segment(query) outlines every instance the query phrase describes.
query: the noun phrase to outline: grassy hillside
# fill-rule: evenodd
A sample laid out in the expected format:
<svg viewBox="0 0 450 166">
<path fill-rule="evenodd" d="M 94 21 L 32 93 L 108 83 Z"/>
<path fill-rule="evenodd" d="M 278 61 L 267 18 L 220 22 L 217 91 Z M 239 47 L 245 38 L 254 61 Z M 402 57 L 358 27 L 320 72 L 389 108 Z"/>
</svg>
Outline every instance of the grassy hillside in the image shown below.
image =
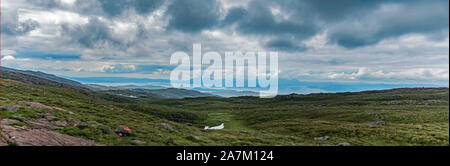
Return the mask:
<svg viewBox="0 0 450 166">
<path fill-rule="evenodd" d="M 132 99 L 115 95 L 99 93 L 87 90 L 82 90 L 68 86 L 61 86 L 52 82 L 44 84 L 39 82 L 44 81 L 31 77 L 27 79 L 2 79 L 1 84 L 1 119 L 16 119 L 20 122 L 11 125 L 33 127 L 26 122 L 38 118 L 46 113 L 54 116 L 53 122 L 64 122 L 78 125 L 69 125 L 53 130 L 61 133 L 82 138 L 93 140 L 103 145 L 319 145 L 337 145 L 342 142 L 356 145 L 449 145 L 449 88 L 419 89 L 400 89 L 381 91 L 371 91 L 356 93 L 321 94 L 280 96 L 270 99 L 262 99 L 255 97 L 221 98 L 215 97 L 208 97 L 177 99 L 154 99 L 142 98 Z M 127 125 L 132 131 L 131 135 L 124 137 L 120 137 L 113 131 L 120 125 Z M 225 129 L 216 131 L 203 131 L 205 125 L 213 126 L 221 123 L 225 123 Z M 22 104 L 25 102 L 32 102 L 39 103 L 48 107 Z M 161 123 L 169 124 L 172 129 L 161 127 Z M 377 122 L 387 123 L 373 126 Z M 9 109 L 16 106 L 19 110 Z M 321 141 L 321 137 L 329 137 Z M 50 109 L 54 107 L 59 109 Z"/>
</svg>

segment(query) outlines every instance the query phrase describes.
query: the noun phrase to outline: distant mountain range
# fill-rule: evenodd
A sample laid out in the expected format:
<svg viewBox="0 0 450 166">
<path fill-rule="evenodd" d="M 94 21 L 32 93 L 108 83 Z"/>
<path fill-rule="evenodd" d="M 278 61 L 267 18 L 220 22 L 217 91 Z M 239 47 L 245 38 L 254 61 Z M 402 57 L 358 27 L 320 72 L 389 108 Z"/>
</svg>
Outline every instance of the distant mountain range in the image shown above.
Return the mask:
<svg viewBox="0 0 450 166">
<path fill-rule="evenodd" d="M 119 77 L 73 77 L 57 76 L 37 71 L 20 70 L 2 67 L 2 71 L 10 73 L 3 74 L 3 78 L 7 78 L 13 74 L 15 78 L 30 82 L 36 81 L 28 76 L 32 76 L 44 79 L 49 81 L 37 81 L 40 84 L 53 84 L 50 81 L 62 84 L 94 91 L 102 91 L 109 94 L 116 93 L 123 95 L 145 97 L 149 98 L 153 97 L 158 98 L 176 98 L 193 97 L 216 96 L 227 97 L 250 96 L 258 96 L 261 88 L 228 88 L 224 89 L 218 88 L 204 88 L 182 89 L 177 89 L 171 88 L 170 80 L 162 79 L 139 78 Z M 379 90 L 409 87 L 407 88 L 424 87 L 448 87 L 448 85 L 413 84 L 398 84 L 376 83 L 341 82 L 311 82 L 287 79 L 280 79 L 278 94 L 289 94 L 293 93 L 302 94 L 318 93 L 339 92 L 356 92 L 370 90 Z M 23 75 L 19 77 L 17 75 Z"/>
<path fill-rule="evenodd" d="M 18 81 L 30 84 L 52 86 L 62 87 L 63 86 L 81 90 L 86 91 L 91 91 L 108 94 L 115 95 L 132 98 L 139 98 L 172 99 L 178 99 L 190 97 L 201 97 L 214 96 L 214 95 L 193 90 L 160 87 L 160 89 L 150 89 L 142 88 L 138 86 L 120 86 L 122 87 L 107 86 L 95 84 L 83 84 L 76 81 L 37 71 L 28 71 L 13 69 L 11 68 L 1 67 L 1 73 L 2 79 L 9 79 Z"/>
</svg>

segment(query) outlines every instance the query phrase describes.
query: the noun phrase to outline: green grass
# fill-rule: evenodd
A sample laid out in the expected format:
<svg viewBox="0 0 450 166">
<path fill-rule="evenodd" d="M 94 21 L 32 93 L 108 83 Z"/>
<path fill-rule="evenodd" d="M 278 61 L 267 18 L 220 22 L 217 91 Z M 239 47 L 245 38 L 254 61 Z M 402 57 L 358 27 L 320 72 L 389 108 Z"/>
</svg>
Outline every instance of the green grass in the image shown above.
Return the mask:
<svg viewBox="0 0 450 166">
<path fill-rule="evenodd" d="M 35 118 L 38 113 L 49 113 L 57 117 L 57 121 L 77 121 L 81 124 L 75 127 L 69 126 L 56 131 L 70 135 L 90 139 L 104 145 L 166 145 L 170 146 L 179 145 L 310 145 L 319 146 L 327 144 L 334 145 L 343 142 L 347 142 L 353 145 L 403 145 L 407 146 L 416 145 L 449 145 L 449 89 L 401 89 L 381 91 L 371 91 L 356 93 L 318 94 L 286 96 L 282 96 L 270 99 L 262 99 L 255 97 L 224 98 L 208 97 L 180 99 L 142 99 L 132 100 L 122 97 L 59 87 L 39 85 L 32 85 L 10 80 L 2 80 L 2 88 L 1 105 L 13 105 L 17 101 L 30 101 L 39 102 L 46 105 L 59 107 L 74 113 L 20 106 L 18 111 L 14 112 L 2 109 L 0 117 L 21 120 L 17 125 L 25 125 L 25 121 Z M 132 129 L 132 134 L 127 137 L 119 137 L 113 132 L 120 125 L 125 125 Z M 203 131 L 204 125 L 213 126 L 218 125 L 223 122 L 226 129 L 217 131 Z M 156 126 L 157 122 L 171 124 L 174 130 L 167 130 Z M 370 123 L 377 121 L 386 121 L 388 125 L 369 128 Z M 330 136 L 327 141 L 315 141 L 314 137 Z M 101 125 L 92 125 L 93 120 Z M 142 142 L 138 144 L 132 141 L 137 140 Z"/>
</svg>

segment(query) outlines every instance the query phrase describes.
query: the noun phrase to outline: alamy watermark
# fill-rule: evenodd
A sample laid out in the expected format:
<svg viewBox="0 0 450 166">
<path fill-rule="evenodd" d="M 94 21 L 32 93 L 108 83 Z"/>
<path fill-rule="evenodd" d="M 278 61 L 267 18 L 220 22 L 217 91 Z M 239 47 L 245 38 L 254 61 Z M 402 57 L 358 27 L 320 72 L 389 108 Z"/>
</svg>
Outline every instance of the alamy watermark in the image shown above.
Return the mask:
<svg viewBox="0 0 450 166">
<path fill-rule="evenodd" d="M 273 97 L 277 95 L 278 89 L 278 52 L 231 52 L 225 52 L 224 58 L 217 52 L 208 52 L 202 55 L 201 44 L 193 44 L 192 62 L 190 56 L 185 52 L 176 52 L 172 54 L 170 61 L 170 65 L 179 65 L 171 72 L 170 77 L 171 85 L 175 88 L 244 88 L 247 81 L 247 88 L 255 88 L 259 89 L 259 97 Z"/>
</svg>

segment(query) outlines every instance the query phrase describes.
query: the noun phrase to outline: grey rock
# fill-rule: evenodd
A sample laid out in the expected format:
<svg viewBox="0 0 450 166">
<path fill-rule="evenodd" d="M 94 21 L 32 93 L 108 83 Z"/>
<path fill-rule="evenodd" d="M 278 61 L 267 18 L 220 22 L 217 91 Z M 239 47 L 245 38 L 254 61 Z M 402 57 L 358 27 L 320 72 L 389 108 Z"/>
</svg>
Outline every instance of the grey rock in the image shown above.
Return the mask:
<svg viewBox="0 0 450 166">
<path fill-rule="evenodd" d="M 336 146 L 351 146 L 351 144 L 347 142 L 343 142 L 341 143 L 340 143 Z"/>
<path fill-rule="evenodd" d="M 137 144 L 142 144 L 145 143 L 139 140 L 133 140 L 130 142 Z"/>
<path fill-rule="evenodd" d="M 168 124 L 164 123 L 157 123 L 156 126 L 163 128 L 167 130 L 173 130 L 172 126 Z"/>
<path fill-rule="evenodd" d="M 324 141 L 329 139 L 329 136 L 325 136 L 323 137 L 315 137 L 314 140 L 317 141 Z"/>
<path fill-rule="evenodd" d="M 239 131 L 239 133 L 244 134 L 248 133 L 248 132 L 244 130 L 240 130 L 242 131 Z"/>
<path fill-rule="evenodd" d="M 384 121 L 376 121 L 378 122 L 374 122 L 369 125 L 369 128 L 376 128 L 378 126 L 383 126 L 388 124 Z"/>
</svg>

